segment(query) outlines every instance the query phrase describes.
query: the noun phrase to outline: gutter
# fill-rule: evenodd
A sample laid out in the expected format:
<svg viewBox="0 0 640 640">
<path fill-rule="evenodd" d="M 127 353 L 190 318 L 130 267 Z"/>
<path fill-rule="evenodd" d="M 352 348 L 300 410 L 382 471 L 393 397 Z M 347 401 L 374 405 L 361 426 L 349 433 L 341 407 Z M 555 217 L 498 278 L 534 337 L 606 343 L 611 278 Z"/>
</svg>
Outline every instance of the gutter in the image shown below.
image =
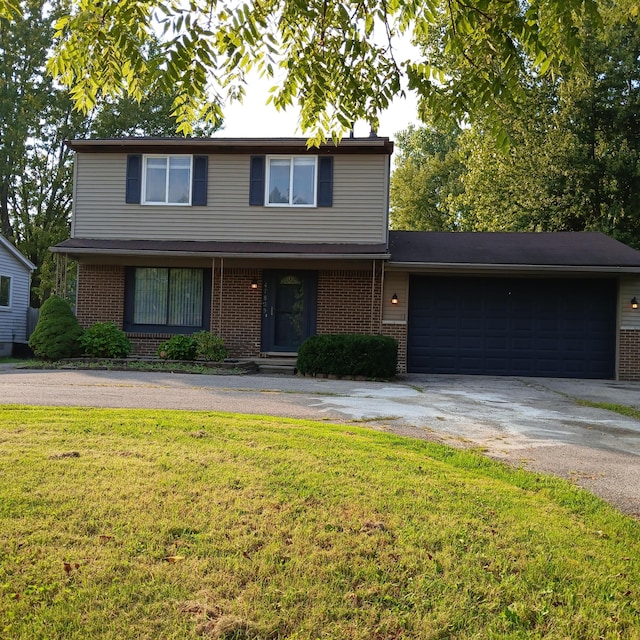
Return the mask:
<svg viewBox="0 0 640 640">
<path fill-rule="evenodd" d="M 640 266 L 590 265 L 564 265 L 514 264 L 454 263 L 398 262 L 391 261 L 386 264 L 387 271 L 406 271 L 431 273 L 476 273 L 511 272 L 570 273 L 602 273 L 615 274 L 640 273 Z"/>
<path fill-rule="evenodd" d="M 273 253 L 206 252 L 180 251 L 153 251 L 121 249 L 117 250 L 111 249 L 77 248 L 69 249 L 61 247 L 51 247 L 50 252 L 74 256 L 93 255 L 125 256 L 176 257 L 225 258 L 239 258 L 262 259 L 274 258 L 281 259 L 304 259 L 313 260 L 318 259 L 322 260 L 341 259 L 358 260 L 362 259 L 373 260 L 381 259 L 386 260 L 390 259 L 390 254 L 367 253 L 359 254 L 340 254 L 336 253 L 326 254 L 304 253 L 285 253 L 281 252 Z"/>
</svg>

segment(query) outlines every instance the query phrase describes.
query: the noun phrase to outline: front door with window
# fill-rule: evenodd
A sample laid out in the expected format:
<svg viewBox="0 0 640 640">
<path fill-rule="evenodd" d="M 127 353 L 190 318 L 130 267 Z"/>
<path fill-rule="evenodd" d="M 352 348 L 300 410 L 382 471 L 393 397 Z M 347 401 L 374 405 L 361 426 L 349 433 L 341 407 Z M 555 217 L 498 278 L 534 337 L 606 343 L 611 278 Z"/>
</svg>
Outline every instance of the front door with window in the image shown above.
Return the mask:
<svg viewBox="0 0 640 640">
<path fill-rule="evenodd" d="M 316 333 L 316 307 L 317 273 L 308 271 L 266 271 L 264 275 L 262 314 L 262 352 L 295 352 L 305 339 Z"/>
</svg>

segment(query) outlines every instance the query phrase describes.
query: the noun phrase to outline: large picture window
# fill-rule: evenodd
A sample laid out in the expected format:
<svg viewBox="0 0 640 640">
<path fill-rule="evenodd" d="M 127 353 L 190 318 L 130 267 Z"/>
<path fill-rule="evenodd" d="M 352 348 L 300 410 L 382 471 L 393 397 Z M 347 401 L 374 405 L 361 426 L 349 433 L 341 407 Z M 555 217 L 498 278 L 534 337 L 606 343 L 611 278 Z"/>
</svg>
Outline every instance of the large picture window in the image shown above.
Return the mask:
<svg viewBox="0 0 640 640">
<path fill-rule="evenodd" d="M 0 307 L 10 307 L 10 298 L 11 278 L 8 276 L 0 276 Z"/>
<path fill-rule="evenodd" d="M 127 269 L 127 288 L 125 318 L 125 328 L 129 330 L 190 332 L 208 328 L 209 316 L 211 275 L 209 270 L 186 268 L 170 268 L 145 267 Z"/>
<path fill-rule="evenodd" d="M 191 160 L 191 156 L 145 156 L 143 166 L 142 203 L 147 204 L 176 204 L 187 205 L 191 204 Z"/>
<path fill-rule="evenodd" d="M 302 156 L 283 157 L 277 156 L 268 158 L 266 192 L 268 205 L 285 206 L 316 206 L 316 157 Z"/>
</svg>

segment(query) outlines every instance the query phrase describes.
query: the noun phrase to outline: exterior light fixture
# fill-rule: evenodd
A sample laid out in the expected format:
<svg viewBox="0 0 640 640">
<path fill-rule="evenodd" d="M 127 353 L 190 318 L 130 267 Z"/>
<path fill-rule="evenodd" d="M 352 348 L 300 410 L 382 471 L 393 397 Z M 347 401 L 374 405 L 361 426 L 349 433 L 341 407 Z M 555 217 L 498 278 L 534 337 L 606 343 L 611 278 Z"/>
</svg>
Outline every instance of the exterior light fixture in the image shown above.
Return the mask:
<svg viewBox="0 0 640 640">
<path fill-rule="evenodd" d="M 258 282 L 257 278 L 253 278 L 250 284 L 250 288 L 253 290 L 259 289 L 258 288 Z"/>
<path fill-rule="evenodd" d="M 639 304 L 637 298 L 634 296 L 631 300 L 631 308 L 635 310 L 636 309 L 638 309 Z"/>
<path fill-rule="evenodd" d="M 397 293 L 394 293 L 391 298 L 391 304 L 396 305 L 398 304 L 399 300 Z"/>
</svg>

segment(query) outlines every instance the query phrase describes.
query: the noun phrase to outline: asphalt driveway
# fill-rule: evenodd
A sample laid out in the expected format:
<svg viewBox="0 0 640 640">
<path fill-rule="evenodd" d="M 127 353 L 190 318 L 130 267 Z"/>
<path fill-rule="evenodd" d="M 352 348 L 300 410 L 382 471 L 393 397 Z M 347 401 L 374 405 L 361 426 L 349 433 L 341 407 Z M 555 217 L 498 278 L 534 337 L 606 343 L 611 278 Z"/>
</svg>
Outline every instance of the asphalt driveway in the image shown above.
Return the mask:
<svg viewBox="0 0 640 640">
<path fill-rule="evenodd" d="M 361 382 L 260 375 L 231 376 L 91 371 L 54 371 L 22 370 L 0 365 L 0 404 L 12 404 L 206 410 L 275 415 L 358 424 L 407 436 L 481 448 L 487 455 L 533 470 L 554 473 L 596 493 L 629 514 L 640 517 L 640 421 L 603 410 L 579 406 L 576 399 L 612 402 L 640 408 L 640 383 L 530 378 L 507 378 L 472 376 L 406 376 L 392 383 Z"/>
</svg>

